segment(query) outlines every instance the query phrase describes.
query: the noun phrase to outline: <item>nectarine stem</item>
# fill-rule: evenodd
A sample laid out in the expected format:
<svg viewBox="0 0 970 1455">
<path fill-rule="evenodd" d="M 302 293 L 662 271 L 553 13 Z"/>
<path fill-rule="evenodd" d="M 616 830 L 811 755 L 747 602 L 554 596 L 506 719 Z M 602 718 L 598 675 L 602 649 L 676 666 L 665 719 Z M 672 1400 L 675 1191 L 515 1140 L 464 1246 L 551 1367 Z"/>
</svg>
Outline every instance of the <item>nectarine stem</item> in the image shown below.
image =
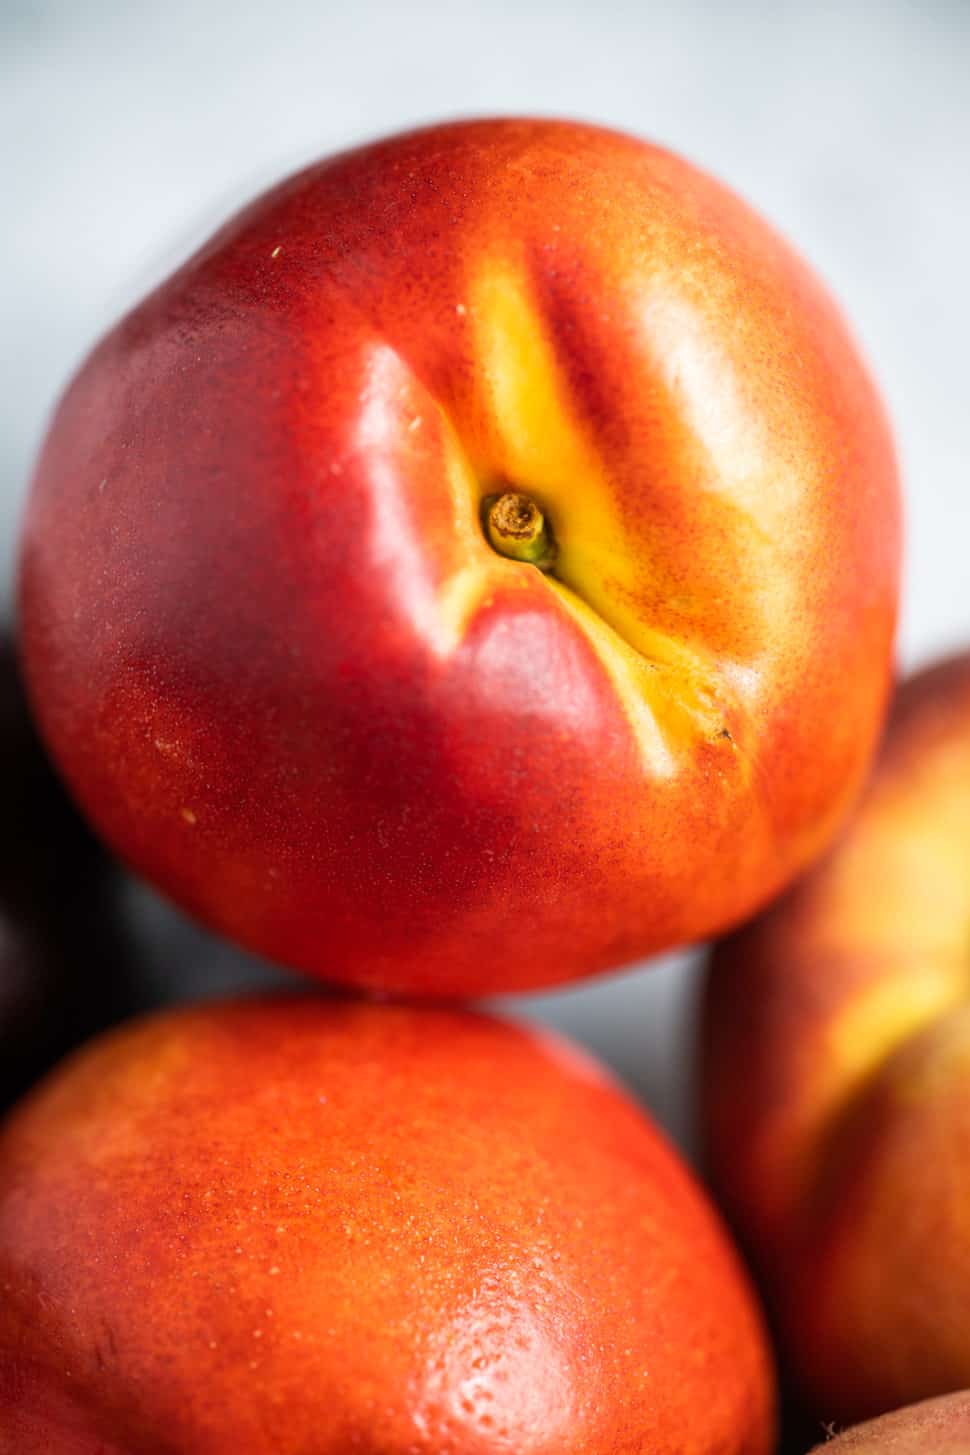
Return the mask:
<svg viewBox="0 0 970 1455">
<path fill-rule="evenodd" d="M 550 530 L 540 507 L 531 497 L 519 492 L 508 492 L 490 496 L 483 501 L 483 520 L 488 540 L 496 551 L 512 559 L 532 564 L 545 571 L 551 570 L 555 559 L 555 547 Z"/>
</svg>

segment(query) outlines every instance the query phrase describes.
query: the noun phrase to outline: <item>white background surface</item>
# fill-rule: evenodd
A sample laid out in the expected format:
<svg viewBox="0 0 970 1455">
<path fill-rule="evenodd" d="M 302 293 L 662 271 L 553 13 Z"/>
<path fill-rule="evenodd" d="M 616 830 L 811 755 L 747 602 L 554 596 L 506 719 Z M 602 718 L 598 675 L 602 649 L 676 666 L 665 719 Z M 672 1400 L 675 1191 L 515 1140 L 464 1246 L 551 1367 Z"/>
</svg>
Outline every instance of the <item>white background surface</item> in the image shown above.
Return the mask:
<svg viewBox="0 0 970 1455">
<path fill-rule="evenodd" d="M 440 117 L 515 111 L 576 115 L 624 127 L 670 145 L 720 175 L 782 227 L 823 272 L 846 307 L 883 383 L 896 424 L 908 489 L 910 535 L 900 653 L 906 667 L 970 638 L 970 457 L 965 434 L 970 406 L 970 4 L 890 0 L 865 3 L 624 3 L 620 0 L 520 0 L 514 4 L 300 0 L 171 0 L 161 3 L 0 0 L 0 129 L 4 150 L 0 235 L 3 383 L 0 393 L 0 598 L 9 603 L 15 522 L 46 415 L 67 375 L 97 334 L 166 272 L 232 208 L 279 175 L 330 150 L 393 129 Z M 682 955 L 646 970 L 522 1006 L 575 1032 L 609 1059 L 681 1139 L 686 1135 L 690 1010 L 697 965 Z M 203 991 L 236 981 L 242 971 L 234 955 L 184 927 L 145 890 L 131 891 L 151 932 L 151 958 L 159 987 L 175 963 L 181 983 Z"/>
</svg>

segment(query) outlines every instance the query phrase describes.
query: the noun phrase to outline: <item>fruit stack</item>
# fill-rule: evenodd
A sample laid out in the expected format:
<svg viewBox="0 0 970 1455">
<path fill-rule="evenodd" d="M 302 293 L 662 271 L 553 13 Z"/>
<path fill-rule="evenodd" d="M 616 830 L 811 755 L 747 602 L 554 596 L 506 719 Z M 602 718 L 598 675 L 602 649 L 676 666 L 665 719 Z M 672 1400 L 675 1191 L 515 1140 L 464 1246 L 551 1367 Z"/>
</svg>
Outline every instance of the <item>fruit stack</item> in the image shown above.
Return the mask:
<svg viewBox="0 0 970 1455">
<path fill-rule="evenodd" d="M 942 666 L 903 691 L 866 789 L 891 690 L 901 535 L 897 472 L 884 410 L 838 309 L 800 258 L 746 204 L 683 160 L 633 139 L 586 125 L 509 120 L 438 126 L 347 153 L 302 172 L 247 208 L 98 345 L 61 401 L 36 470 L 22 544 L 20 650 L 34 717 L 60 775 L 101 842 L 174 901 L 228 938 L 330 987 L 184 1006 L 127 1022 L 76 1051 L 13 1108 L 0 1132 L 0 1453 L 23 1455 L 768 1455 L 778 1418 L 772 1328 L 785 1381 L 816 1418 L 847 1422 L 970 1385 L 970 1017 L 970 661 Z M 485 995 L 563 983 L 728 931 L 713 956 L 702 1031 L 701 1100 L 710 1178 L 759 1282 L 767 1316 L 713 1202 L 649 1120 L 584 1052 L 466 1005 Z M 844 1437 L 847 1451 L 967 1449 L 970 1405 L 959 1396 Z M 3 951 L 4 1056 L 35 1043 L 37 973 Z M 43 833 L 39 922 L 53 924 L 73 875 L 50 828 Z M 94 1002 L 109 972 L 87 945 L 57 943 Z"/>
</svg>

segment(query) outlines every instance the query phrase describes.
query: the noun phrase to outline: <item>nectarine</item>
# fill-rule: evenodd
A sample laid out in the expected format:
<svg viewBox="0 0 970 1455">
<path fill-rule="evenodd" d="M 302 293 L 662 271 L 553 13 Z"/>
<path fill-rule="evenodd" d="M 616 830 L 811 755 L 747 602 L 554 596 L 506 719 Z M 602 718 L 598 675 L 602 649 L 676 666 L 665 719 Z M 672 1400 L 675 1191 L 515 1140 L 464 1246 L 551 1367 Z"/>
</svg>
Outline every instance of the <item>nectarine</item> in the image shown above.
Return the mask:
<svg viewBox="0 0 970 1455">
<path fill-rule="evenodd" d="M 768 1455 L 773 1421 L 772 1369 L 758 1313 L 741 1268 L 713 1211 L 673 1151 L 592 1063 L 560 1041 L 467 1012 L 279 998 L 170 1012 L 110 1035 L 79 1054 L 16 1111 L 0 1135 L 0 1444 L 2 1455 L 224 1455 L 346 1455 L 355 1449 L 382 1455 L 607 1455 L 689 1450 L 697 1455 Z"/>
<path fill-rule="evenodd" d="M 708 987 L 704 1084 L 706 1136 L 715 1182 L 763 1273 L 791 1364 L 820 1416 L 850 1421 L 970 1384 L 970 1013 L 967 1002 L 970 935 L 970 665 L 970 654 L 924 671 L 901 690 L 880 762 L 857 817 L 831 856 L 762 918 L 718 947 Z"/>
<path fill-rule="evenodd" d="M 856 1427 L 817 1448 L 815 1455 L 966 1455 L 970 1450 L 970 1393 L 961 1392 L 903 1408 Z"/>
<path fill-rule="evenodd" d="M 0 634 L 0 1110 L 70 1047 L 119 1016 L 128 1005 L 127 952 L 114 900 L 115 882 L 107 860 L 56 780 L 30 722 L 11 643 Z"/>
<path fill-rule="evenodd" d="M 449 996 L 554 984 L 720 930 L 757 908 L 825 845 L 857 790 L 883 717 L 896 609 L 900 530 L 896 468 L 882 407 L 837 308 L 775 232 L 726 189 L 667 152 L 590 125 L 506 120 L 439 126 L 391 139 L 313 166 L 249 207 L 99 344 L 62 401 L 38 466 L 23 540 L 22 615 L 26 662 L 39 723 L 91 822 L 128 862 L 204 921 L 276 961 L 358 985 Z"/>
</svg>

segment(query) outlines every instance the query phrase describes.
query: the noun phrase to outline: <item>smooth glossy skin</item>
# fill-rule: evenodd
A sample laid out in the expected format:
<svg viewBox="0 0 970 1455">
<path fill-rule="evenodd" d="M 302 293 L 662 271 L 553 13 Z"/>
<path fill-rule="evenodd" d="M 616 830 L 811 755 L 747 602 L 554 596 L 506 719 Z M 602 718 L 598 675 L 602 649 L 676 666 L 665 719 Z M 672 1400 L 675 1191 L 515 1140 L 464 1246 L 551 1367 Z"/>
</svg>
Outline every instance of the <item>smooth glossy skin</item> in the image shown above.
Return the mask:
<svg viewBox="0 0 970 1455">
<path fill-rule="evenodd" d="M 857 1427 L 816 1449 L 815 1455 L 869 1455 L 970 1455 L 970 1394 L 964 1391 L 949 1396 L 907 1407 Z"/>
<path fill-rule="evenodd" d="M 824 847 L 857 789 L 884 713 L 897 597 L 900 535 L 897 477 L 884 413 L 839 313 L 813 276 L 771 229 L 732 194 L 676 157 L 619 134 L 577 124 L 506 120 L 442 126 L 394 138 L 311 167 L 247 209 L 99 345 L 62 401 L 38 466 L 23 544 L 22 633 L 33 696 L 46 736 L 86 813 L 123 857 L 201 919 L 271 958 L 336 981 L 423 994 L 470 994 L 563 982 L 720 929 L 750 913 Z M 481 528 L 481 500 L 510 486 L 539 501 L 557 543 L 555 576 L 495 553 Z"/>
<path fill-rule="evenodd" d="M 852 1420 L 970 1384 L 970 1006 L 970 653 L 920 674 L 901 689 L 882 756 L 858 816 L 833 854 L 769 913 L 718 948 L 709 982 L 705 1026 L 704 1100 L 707 1137 L 715 1182 L 763 1274 L 784 1335 L 788 1358 L 821 1417 Z"/>
<path fill-rule="evenodd" d="M 280 998 L 169 1012 L 109 1036 L 74 1058 L 13 1116 L 0 1136 L 0 1444 L 3 1455 L 226 1455 L 347 1455 L 352 1449 L 389 1455 L 763 1455 L 772 1448 L 773 1392 L 770 1358 L 750 1288 L 712 1208 L 668 1144 L 592 1062 L 560 1041 L 468 1012 Z"/>
</svg>

